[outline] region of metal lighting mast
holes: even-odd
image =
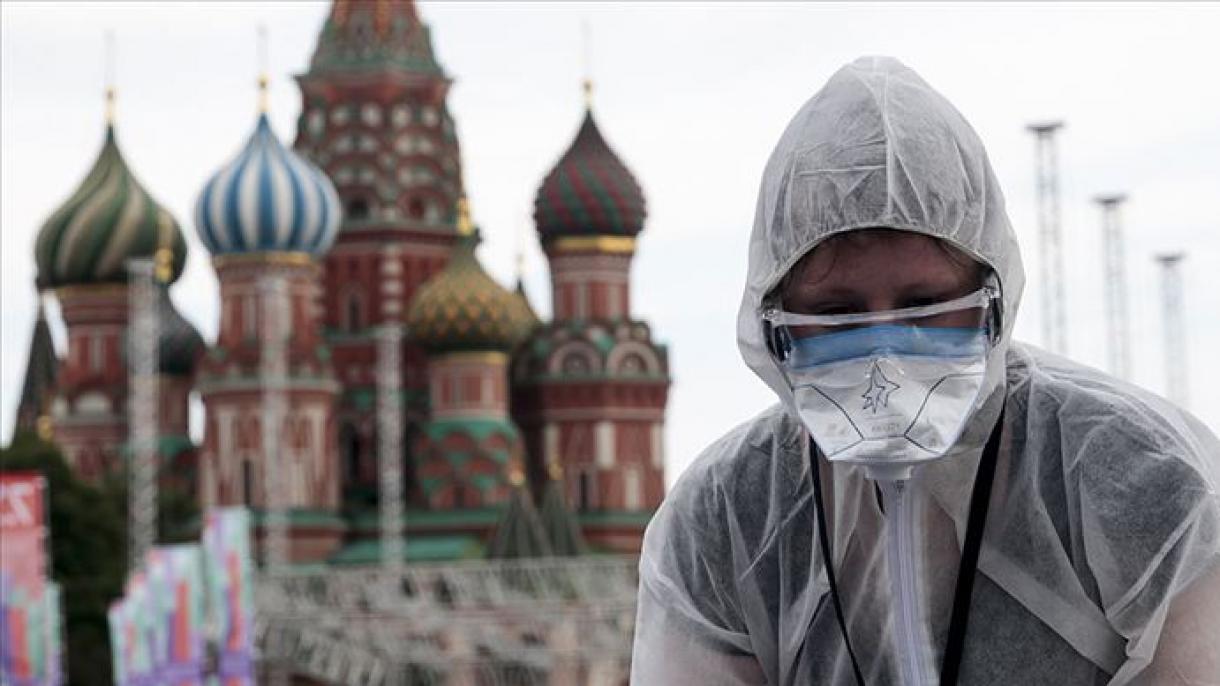
[[[383,322],[377,332],[377,416],[380,538],[381,561],[384,569],[391,572],[401,572],[403,565],[403,493],[402,444],[403,426],[400,390],[402,377],[401,352],[403,333],[401,322],[402,299],[401,280],[402,264],[398,247],[391,245],[383,250],[380,267],[383,302],[381,315]]]
[[[1188,404],[1187,369],[1185,334],[1182,312],[1182,286],[1179,266],[1186,254],[1179,252],[1158,255],[1155,259],[1160,263],[1162,270],[1162,300],[1167,397],[1181,407],[1186,408]]]
[[[287,511],[288,501],[289,465],[284,463],[280,440],[284,413],[287,370],[286,358],[287,318],[289,305],[284,275],[273,268],[271,272],[263,276],[258,284],[262,303],[261,381],[262,385],[261,432],[263,452],[264,496],[265,522],[264,569],[272,573],[282,571],[289,561],[289,551]]]
[[[147,552],[155,545],[158,513],[157,470],[159,325],[154,260],[150,258],[135,258],[127,261],[129,313],[128,365],[130,394],[128,428],[131,457],[128,473],[129,571],[143,568]]]
[[[1060,218],[1060,199],[1055,134],[1064,124],[1059,121],[1031,124],[1026,128],[1036,136],[1036,182],[1038,209],[1038,221],[1040,240],[1043,344],[1051,351],[1061,354],[1067,354],[1067,345],[1063,263]]]
[[[1095,202],[1102,208],[1102,240],[1104,275],[1105,303],[1110,371],[1120,378],[1127,379],[1130,375],[1129,338],[1125,257],[1119,210],[1126,198],[1125,194],[1095,196]]]

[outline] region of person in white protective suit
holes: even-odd
[[[738,321],[738,340],[745,362],[779,395],[781,403],[715,441],[682,475],[648,527],[643,545],[631,682],[641,684],[1220,684],[1220,442],[1195,418],[1153,395],[1090,369],[1010,339],[1024,281],[1019,249],[983,145],[959,112],[911,70],[892,58],[863,58],[839,70],[792,119],[765,168],[750,242],[748,275]]]

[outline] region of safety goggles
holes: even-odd
[[[908,354],[951,355],[963,351],[963,345],[981,339],[992,344],[998,335],[998,292],[993,286],[986,286],[959,298],[924,306],[884,311],[827,315],[811,315],[786,312],[776,307],[767,308],[763,313],[764,325],[770,350],[780,363],[797,363],[801,366],[843,358],[850,351],[860,350],[863,339],[868,339],[870,346],[881,346]]]

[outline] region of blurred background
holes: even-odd
[[[1165,390],[1159,275],[1154,254],[1183,250],[1184,308],[1191,409],[1212,427],[1220,426],[1220,400],[1207,389],[1220,378],[1220,326],[1210,314],[1220,310],[1220,289],[1207,287],[1207,275],[1220,268],[1220,223],[1209,206],[1220,171],[1220,91],[1207,87],[1206,71],[1220,56],[1213,34],[1220,25],[1220,11],[1215,4],[909,5],[674,3],[420,3],[421,16],[432,28],[437,58],[455,81],[448,102],[459,134],[465,187],[485,239],[479,257],[504,284],[512,281],[517,242],[525,243],[525,286],[544,319],[550,308],[549,277],[530,216],[537,187],[576,133],[582,114],[581,80],[592,78],[594,108],[606,139],[640,182],[649,206],[632,275],[633,307],[671,349],[673,385],[666,430],[667,483],[711,440],[772,402],[771,393],[739,362],[732,328],[745,270],[744,253],[763,163],[788,120],[837,68],[860,55],[887,54],[903,60],[958,107],[983,138],[1007,197],[1011,219],[1021,238],[1029,278],[1016,336],[1041,345],[1034,143],[1027,124],[1062,119],[1058,143],[1069,356],[1105,369],[1101,213],[1091,199],[1101,193],[1129,193],[1123,212],[1130,315],[1131,380],[1158,393]],[[201,185],[243,142],[256,108],[257,25],[269,29],[271,120],[280,137],[292,139],[302,102],[292,77],[306,70],[328,3],[256,3],[5,3],[3,10],[3,363],[0,435],[9,436],[35,310],[32,246],[38,227],[81,179],[101,142],[106,30],[115,34],[118,128],[129,163],[154,196],[180,220],[192,251],[174,301],[207,340],[214,339],[219,311],[216,281],[190,220]]]
[[[221,349],[221,281],[211,256],[236,251],[222,239],[202,240],[196,200],[252,139],[259,110],[259,75],[267,75],[266,113],[273,136],[333,177],[344,153],[330,137],[336,101],[369,127],[394,127],[390,106],[366,117],[359,105],[394,89],[318,66],[328,26],[359,62],[359,40],[383,41],[400,29],[432,50],[419,98],[440,97],[439,151],[436,210],[353,218],[356,179],[333,178],[346,218],[337,233],[384,246],[379,220],[449,249],[478,227],[477,265],[491,280],[456,280],[449,289],[494,301],[520,284],[543,329],[505,336],[502,348],[533,340],[538,366],[563,363],[555,353],[571,338],[612,341],[644,341],[641,366],[653,373],[650,398],[622,401],[642,414],[593,413],[586,429],[559,428],[554,399],[544,373],[514,359],[510,374],[517,427],[502,448],[496,483],[465,508],[488,513],[474,524],[438,520],[433,538],[450,551],[404,553],[449,559],[486,556],[523,479],[540,509],[544,486],[554,480],[593,550],[630,554],[653,506],[704,446],[776,400],[739,360],[734,326],[758,184],[768,154],[792,115],[841,66],[862,55],[899,57],[958,107],[986,144],[1022,246],[1028,281],[1015,335],[1176,399],[1214,429],[1219,428],[1220,292],[1220,220],[1212,206],[1220,181],[1220,90],[1211,85],[1220,56],[1220,5],[1156,3],[1002,4],[343,2],[4,3],[0,7],[0,293],[0,441],[13,437],[39,308],[36,237],[79,188],[104,145],[107,87],[116,90],[112,119],[124,165],[176,223],[188,250],[169,297],[178,314],[208,348]],[[395,429],[406,453],[462,454],[416,401],[444,385],[423,371],[453,347],[484,350],[489,342],[445,338],[467,322],[417,315],[434,338],[401,347],[404,389],[378,387],[374,332],[352,333],[331,279],[322,284],[319,330],[333,347],[341,386],[326,454],[359,483],[366,492],[336,494],[323,510],[344,513],[346,532],[319,560],[376,561],[378,458],[377,393],[401,394],[407,426]],[[630,274],[630,303],[599,329],[567,324],[592,318],[578,304],[553,306],[552,279],[582,279],[581,268]],[[405,472],[408,541],[413,513],[463,509],[456,477],[408,457]],[[187,386],[180,434],[203,461],[217,455],[199,388]],[[543,182],[565,183],[565,162],[598,168],[602,186],[573,199]],[[1047,273],[1039,209],[1057,199],[1060,265]],[[66,282],[44,284],[47,328],[61,358],[69,348],[60,300],[49,293]],[[210,492],[201,505],[261,504],[206,483],[201,471],[187,489]],[[1100,197],[1123,195],[1106,241]],[[602,469],[633,450],[640,455],[640,471]],[[408,291],[445,272],[443,259],[421,269]],[[370,319],[408,319],[411,298]],[[616,682],[615,667],[601,673],[584,667],[579,680]],[[503,402],[480,410],[511,427]],[[603,258],[594,268],[558,259],[574,255]],[[320,103],[318,131],[308,132],[310,102]],[[1166,298],[1166,255],[1181,255],[1171,278]],[[557,374],[571,382],[589,370],[562,366]],[[596,130],[576,141],[588,108]],[[1061,306],[1062,316],[1048,329],[1047,303]],[[1063,123],[1040,139],[1029,126]],[[301,560],[303,533],[296,529],[292,559]],[[631,240],[596,244],[573,239],[601,236]],[[318,505],[301,485],[297,506]],[[315,75],[307,97],[295,77]],[[249,350],[250,372],[265,351]],[[1116,370],[1115,344],[1128,352]],[[467,221],[455,202],[464,193]]]

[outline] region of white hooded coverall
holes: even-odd
[[[992,269],[1002,291],[1001,338],[988,357],[986,386],[963,437],[949,455],[918,469],[909,490],[919,495],[923,602],[935,665],[941,662],[974,475],[989,431],[1006,402],[1002,439],[964,644],[960,684],[1220,684],[1220,443],[1199,421],[1156,396],[1072,362],[1010,340],[1024,279],[1019,249],[984,147],[960,113],[910,69],[890,58],[863,58],[839,70],[794,116],[766,165],[750,242],[748,275],[738,321],[739,346],[746,363],[778,393],[781,403],[715,441],[684,473],[649,525],[642,549],[632,684],[852,684],[856,682],[828,594],[825,566],[817,543],[807,433],[795,416],[792,394],[763,342],[763,300],[797,261],[829,236],[854,229],[881,227],[922,233],[945,240]],[[852,644],[868,685],[899,683],[881,501],[860,467],[821,462],[833,563]]]

